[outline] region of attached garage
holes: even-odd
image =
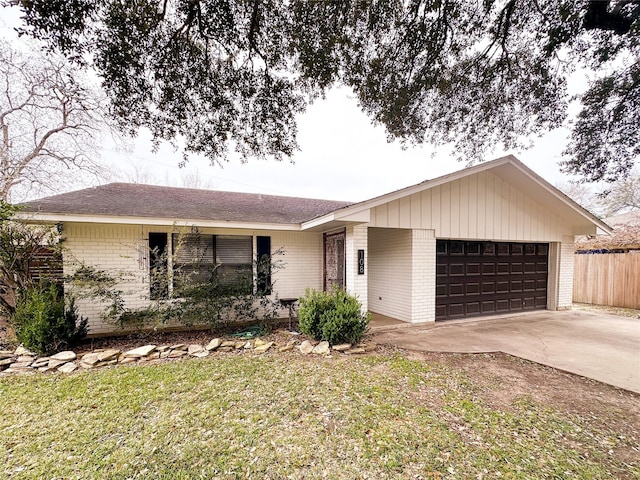
[[[346,287],[358,295],[371,312],[409,322],[417,323],[511,313],[540,309],[558,310],[571,307],[572,297],[574,236],[610,232],[609,227],[532,171],[513,156],[507,156],[431,180],[335,211],[308,224],[310,228],[345,228]],[[365,275],[357,275],[356,258],[365,258]]]
[[[436,320],[442,320],[543,309],[547,307],[548,243],[494,242],[486,242],[451,240],[436,240]]]

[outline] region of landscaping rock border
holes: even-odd
[[[342,355],[364,354],[375,351],[378,346],[374,343],[362,343],[357,345],[345,344],[331,346],[326,342],[315,342],[293,338],[284,343],[268,339],[269,335],[264,339],[258,338],[251,340],[226,339],[217,337],[204,344],[144,345],[124,351],[112,348],[94,350],[80,354],[70,350],[57,353],[51,356],[40,356],[20,346],[13,351],[0,349],[0,377],[18,374],[30,374],[52,372],[69,373],[115,365],[136,364],[155,361],[169,361],[182,358],[203,358],[218,353],[252,354],[263,355],[269,352],[279,353],[292,352],[302,355],[313,355],[331,358],[333,352]]]

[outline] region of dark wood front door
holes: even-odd
[[[338,232],[340,233],[324,234],[324,290],[329,290],[335,285],[341,288],[345,288],[345,241],[346,237],[345,232]]]
[[[462,318],[481,315],[488,315],[546,308],[547,298],[548,252],[548,244],[536,243],[506,243],[447,240],[437,240],[436,274],[436,320]]]

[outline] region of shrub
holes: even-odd
[[[56,285],[49,283],[42,283],[22,291],[19,296],[12,322],[17,338],[26,348],[41,354],[47,354],[63,350],[72,346],[87,335],[87,318],[78,316],[77,310],[73,299],[71,298],[66,306],[64,297],[60,294],[59,289]]]
[[[300,328],[302,332],[317,340],[325,340],[334,345],[340,343],[356,343],[361,340],[368,326],[370,319],[369,314],[362,314],[361,305],[357,298],[338,288],[334,288],[331,292],[321,292],[314,290],[307,290],[305,296],[300,299],[300,307],[298,312]]]

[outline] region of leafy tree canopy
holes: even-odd
[[[292,0],[6,0],[23,9],[23,32],[45,41],[51,47],[95,67],[110,98],[112,111],[124,128],[134,133],[139,126],[149,127],[156,141],[184,139],[185,151],[202,154],[218,162],[234,149],[244,158],[288,157],[296,150],[296,115],[304,110],[308,102],[338,83],[352,88],[363,110],[377,123],[384,125],[390,138],[410,143],[454,143],[461,157],[474,161],[500,144],[507,149],[522,147],[528,135],[541,133],[564,124],[570,99],[566,79],[582,69],[596,72],[586,91],[577,98],[582,104],[573,126],[564,168],[589,180],[613,180],[631,168],[640,153],[640,2],[627,0]]]

